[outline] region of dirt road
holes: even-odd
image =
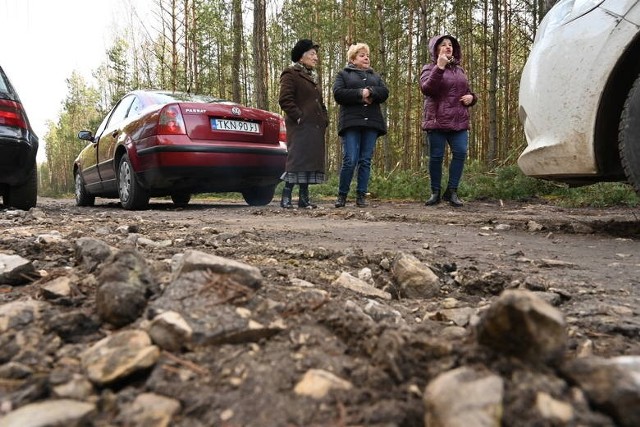
[[[169,265],[174,256],[191,249],[236,260],[259,268],[264,277],[262,303],[247,302],[249,308],[288,306],[284,317],[295,324],[273,338],[238,345],[225,344],[215,349],[195,349],[178,355],[190,366],[198,365],[207,375],[170,378],[170,370],[157,368],[145,377],[107,389],[98,387],[91,390],[92,399],[111,407],[94,417],[94,425],[127,425],[123,418],[124,408],[143,390],[168,395],[180,402],[182,409],[173,415],[173,425],[277,426],[310,425],[423,426],[424,410],[419,393],[440,370],[479,357],[465,347],[449,358],[440,357],[421,374],[414,365],[430,362],[417,348],[396,348],[395,359],[403,375],[390,374],[374,352],[367,351],[381,336],[359,329],[346,307],[363,304],[364,299],[331,284],[344,271],[356,276],[369,268],[374,286],[392,294],[388,309],[397,311],[408,331],[421,329],[447,298],[456,298],[459,306],[484,307],[506,289],[524,288],[545,293],[568,319],[570,339],[568,352],[578,351],[587,341],[594,355],[605,357],[640,354],[640,214],[630,208],[566,209],[543,203],[473,201],[456,210],[445,204],[428,208],[417,202],[372,201],[370,207],[335,209],[329,200],[319,202],[319,209],[282,210],[275,201],[267,207],[249,207],[238,201],[193,200],[187,208],[176,208],[168,201],[153,199],[149,211],[124,211],[116,202],[99,198],[94,207],[77,208],[72,200],[40,198],[35,212],[0,211],[0,253],[17,254],[32,261],[44,277],[22,286],[0,285],[0,305],[32,298],[43,299],[40,288],[48,276],[70,275],[83,297],[55,308],[64,311],[82,310],[94,317],[95,274],[83,270],[70,249],[78,238],[94,238],[117,248],[133,244],[146,258],[158,283],[168,285]],[[410,253],[434,270],[443,284],[440,296],[426,299],[399,298],[386,264],[399,253]],[[304,369],[320,367],[346,376],[357,389],[314,404],[305,401],[303,406],[290,391]],[[527,394],[514,386],[503,416],[503,425],[546,425],[539,414],[523,411]],[[292,299],[298,301],[301,295],[290,288],[298,280],[327,296],[314,309],[288,307]],[[9,387],[0,382],[10,400],[0,412],[48,397],[47,392],[25,397],[24,389],[30,382]],[[617,425],[609,417],[577,407],[576,425]],[[95,337],[70,340],[87,346],[115,330],[103,324]],[[71,352],[54,357],[42,371],[51,373]],[[37,236],[60,235],[63,243],[43,246]],[[475,283],[463,292],[457,286],[463,279]],[[9,361],[0,354],[0,367]]]

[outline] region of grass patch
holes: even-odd
[[[468,201],[489,199],[523,201],[541,199],[564,207],[596,207],[619,206],[633,207],[640,206],[640,199],[631,186],[624,183],[599,183],[583,187],[571,188],[565,184],[538,179],[525,176],[516,165],[503,166],[490,170],[485,170],[476,162],[469,162],[460,185],[459,194]],[[428,172],[395,171],[387,175],[372,172],[369,185],[371,196],[380,199],[421,201],[426,199],[430,193]],[[336,197],[338,185],[338,174],[332,174],[325,184],[310,186],[311,196],[317,198]],[[355,197],[355,177],[351,186],[350,197]],[[446,186],[447,172],[445,167],[442,183]],[[281,186],[279,186],[275,196],[280,194]]]
[[[624,183],[599,183],[582,187],[572,188],[564,184],[532,178],[525,176],[516,165],[503,166],[487,171],[477,162],[470,161],[467,165],[459,189],[459,194],[465,201],[482,200],[496,200],[533,201],[541,199],[559,206],[570,207],[609,207],[613,206],[636,207],[640,206],[640,199],[631,186]],[[376,173],[374,168],[370,179],[369,191],[373,198],[384,200],[424,201],[430,194],[429,177],[427,171],[395,171],[389,174]],[[337,196],[339,181],[339,173],[328,174],[328,182],[310,186],[310,195],[312,200],[331,199]],[[220,200],[243,201],[241,193],[208,193],[194,196],[194,198]],[[277,187],[274,197],[274,202],[280,199],[283,185],[282,181]],[[354,176],[349,195],[350,200],[355,198],[356,180]],[[73,197],[73,194],[56,195],[43,192],[40,196],[63,197]],[[447,181],[447,171],[445,166],[442,182],[444,187]],[[298,197],[298,189],[294,188],[294,198]]]

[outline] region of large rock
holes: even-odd
[[[349,390],[353,387],[351,383],[327,371],[316,369],[310,369],[305,374],[302,379],[298,382],[294,388],[294,392],[297,394],[311,397],[315,399],[323,399],[332,389]]]
[[[3,333],[10,329],[19,329],[28,325],[34,322],[40,318],[42,311],[46,309],[47,305],[41,302],[33,300],[28,300],[24,301],[17,301],[6,303],[0,306],[0,333]]]
[[[125,378],[133,373],[152,367],[157,361],[160,355],[160,351],[158,347],[152,344],[149,336],[145,331],[134,330],[120,332],[105,338],[83,352],[81,359],[82,365],[91,381],[98,385],[110,384]]]
[[[561,312],[529,291],[523,290],[507,290],[483,313],[477,326],[478,339],[480,343],[490,347],[497,351],[533,362],[546,362],[551,361],[562,355],[566,345],[567,338],[566,323]]]
[[[394,260],[392,271],[395,280],[400,290],[402,296],[408,298],[430,298],[438,295],[440,291],[440,284],[438,276],[427,266],[412,255],[404,253],[399,253]]]
[[[168,311],[158,315],[149,323],[148,332],[154,343],[163,349],[170,351],[178,351],[189,344],[194,331],[180,314],[173,311]]]
[[[87,272],[93,272],[98,266],[109,258],[115,250],[105,242],[96,239],[83,237],[76,240],[75,243],[75,255],[77,263],[83,267]]]
[[[96,296],[96,307],[97,313],[102,320],[118,327],[126,325],[136,320],[143,312],[146,306],[147,298],[156,291],[154,280],[143,257],[137,252],[133,250],[124,250],[114,254],[114,256],[108,260],[108,264],[104,267],[97,279],[100,284]]]
[[[153,330],[153,337],[163,346],[176,350],[183,345],[190,347],[194,346],[230,343],[253,342],[269,337],[281,331],[284,327],[282,319],[272,310],[262,310],[262,318],[257,319],[251,310],[242,309],[235,306],[255,297],[262,283],[262,274],[258,268],[244,263],[197,251],[188,251],[177,260],[171,285],[167,286],[162,295],[151,303],[149,311],[158,313],[174,311],[187,323],[180,326],[182,338],[174,336],[169,340],[164,340],[171,337],[163,333],[170,331],[157,323],[164,330]]]
[[[503,381],[500,377],[489,372],[477,371],[467,367],[463,367],[438,375],[427,387],[424,394],[425,412],[425,425],[431,427],[500,427],[502,417]]]
[[[640,356],[622,356],[609,359],[595,357],[586,357],[573,360],[563,366],[563,372],[572,382],[577,384],[585,393],[592,406],[611,416],[618,425],[625,427],[635,427],[640,426]]]
[[[174,273],[174,280],[192,271],[207,271],[211,276],[211,282],[217,281],[232,280],[237,283],[255,290],[261,286],[263,278],[260,270],[256,267],[237,261],[198,251],[188,250],[184,254],[179,260]]]
[[[365,296],[373,297],[377,297],[388,300],[392,298],[390,294],[375,287],[360,279],[353,276],[346,272],[342,272],[336,280],[331,284],[334,286],[340,286]]]
[[[140,426],[166,427],[170,425],[173,416],[179,411],[181,406],[179,401],[163,396],[152,393],[144,393],[137,396],[135,400],[123,410],[119,417],[122,421],[123,425]]]
[[[0,284],[17,285],[24,285],[39,277],[31,261],[17,255],[0,254]]]
[[[48,427],[59,426],[72,427],[88,425],[89,419],[94,412],[96,408],[95,404],[67,399],[59,399],[29,404],[21,407],[0,419],[0,427]]]

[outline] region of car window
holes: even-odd
[[[99,138],[104,131],[107,125],[109,117],[111,116],[107,115],[103,120],[100,125],[96,131],[95,136],[95,140],[96,142],[98,137]]]
[[[144,107],[142,100],[138,97],[136,95],[127,115],[127,117],[133,117],[138,116],[145,106]]]
[[[115,126],[124,120],[127,116],[130,107],[135,98],[132,94],[122,99],[113,111],[109,119],[108,125],[110,128]]]
[[[155,104],[164,104],[177,101],[188,102],[212,103],[225,102],[225,100],[211,96],[191,94],[178,92],[156,92],[152,94]]]
[[[0,70],[0,92],[8,94],[12,92],[12,90],[10,86],[10,83],[8,83],[7,78],[2,69],[1,67]]]

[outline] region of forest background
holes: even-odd
[[[469,159],[474,168],[489,173],[506,167],[509,172],[505,180],[512,181],[517,171],[516,160],[526,143],[518,115],[518,92],[520,75],[536,33],[537,25],[553,2],[542,0],[250,0],[156,0],[152,9],[153,23],[142,24],[134,9],[128,18],[132,21],[121,34],[117,34],[105,54],[105,62],[93,72],[96,83],[91,85],[75,72],[67,80],[68,92],[57,123],[49,122],[46,137],[46,163],[40,166],[40,194],[55,195],[73,193],[73,161],[86,143],[76,138],[79,130],[95,130],[102,119],[122,96],[132,89],[149,88],[206,94],[281,113],[278,102],[280,72],[290,64],[290,49],[299,38],[310,38],[320,44],[318,75],[330,119],[327,135],[327,161],[329,177],[337,175],[341,159],[341,144],[336,131],[338,109],[331,92],[336,73],[345,66],[347,49],[352,43],[365,42],[370,46],[372,67],[382,75],[391,94],[383,109],[388,121],[389,133],[378,140],[373,165],[373,187],[395,175],[426,180],[425,138],[421,128],[423,100],[418,84],[421,67],[429,61],[428,42],[433,35],[448,33],[458,38],[463,50],[462,64],[479,99],[472,111],[472,129],[470,134]]]

